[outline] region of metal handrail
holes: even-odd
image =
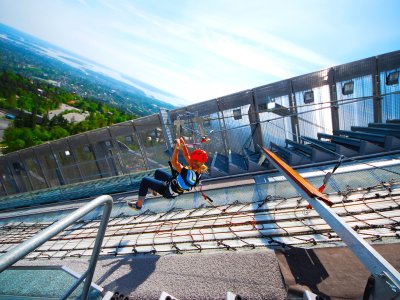
[[[97,262],[106,229],[111,212],[113,203],[112,197],[108,195],[103,195],[98,197],[81,207],[64,218],[55,223],[24,242],[12,248],[5,254],[0,257],[0,273],[18,261],[53,237],[96,208],[104,204],[104,208],[96,238],[95,243],[87,271],[78,279],[64,295],[61,299],[67,299],[78,286],[86,278],[81,296],[81,300],[87,300],[89,289],[92,281],[94,272]]]

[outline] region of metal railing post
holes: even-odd
[[[112,199],[109,195],[111,201],[106,200],[105,205],[104,212],[102,216],[94,246],[92,254],[90,259],[89,266],[87,271],[87,275],[83,289],[81,299],[86,300],[93,277],[101,247],[106,230],[112,207]]]

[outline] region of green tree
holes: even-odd
[[[17,106],[17,99],[15,94],[10,96],[7,99],[7,108],[16,108]]]
[[[53,139],[58,139],[69,136],[69,132],[60,126],[55,126],[53,127],[52,127],[50,132],[52,140]]]
[[[10,72],[0,73],[0,107],[6,108],[21,109],[20,113],[13,122],[13,125],[5,130],[2,144],[8,147],[3,153],[7,153],[42,143],[43,142],[65,137],[69,135],[83,132],[125,121],[135,117],[124,112],[117,108],[95,99],[87,99],[40,81],[31,80]],[[83,111],[89,112],[89,116],[84,121],[72,124],[67,121],[62,115],[58,115],[49,120],[47,116],[48,111],[53,110],[59,107],[61,103],[67,103]],[[43,116],[43,120],[41,124],[37,124],[38,118],[35,116],[39,114]],[[22,112],[24,110],[32,113]],[[74,103],[69,102],[74,99]]]

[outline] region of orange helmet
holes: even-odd
[[[200,161],[198,162],[206,163],[208,160],[208,156],[206,151],[199,149],[195,149],[197,150],[192,151],[190,155],[190,158],[193,160]]]

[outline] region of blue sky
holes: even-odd
[[[343,63],[400,49],[400,0],[337,0],[333,1],[317,0],[229,0],[225,1],[211,0],[143,0],[139,1],[113,0],[0,0],[0,22],[33,35],[173,94],[191,103],[210,99]]]

